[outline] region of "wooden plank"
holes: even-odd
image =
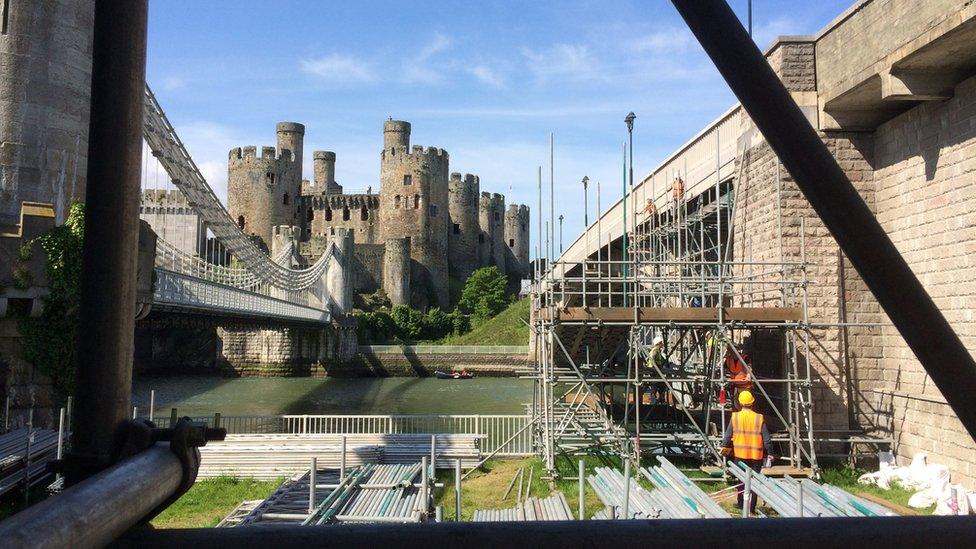
[[[611,322],[691,322],[712,323],[718,321],[719,308],[679,307],[640,307],[636,308],[626,307],[565,307],[557,311],[559,321],[568,322],[598,321]],[[798,321],[802,319],[802,309],[794,307],[789,308],[771,307],[730,307],[723,310],[724,320],[742,322],[779,322]],[[548,310],[539,311],[542,318],[548,319]]]

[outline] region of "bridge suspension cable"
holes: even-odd
[[[307,290],[320,281],[336,251],[336,246],[331,242],[317,262],[306,269],[293,269],[280,263],[266,254],[236,224],[202,175],[173,128],[147,83],[145,93],[144,139],[177,188],[184,194],[189,204],[201,217],[214,236],[222,243],[244,269],[259,281],[289,292]]]

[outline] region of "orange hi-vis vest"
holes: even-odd
[[[732,442],[734,450],[734,456],[739,459],[756,460],[763,460],[764,448],[762,437],[762,429],[764,422],[764,416],[744,407],[741,411],[733,413],[731,417],[732,435]]]

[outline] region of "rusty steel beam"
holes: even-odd
[[[721,0],[671,0],[771,147],[880,304],[970,434],[976,440],[976,363],[813,128],[725,1]]]

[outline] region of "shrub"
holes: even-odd
[[[476,320],[482,321],[499,313],[506,307],[509,301],[506,291],[507,282],[506,277],[494,266],[476,269],[465,283],[459,303],[460,308],[465,312],[473,314]]]
[[[25,318],[20,324],[25,358],[50,377],[57,390],[63,394],[71,394],[74,386],[81,272],[84,231],[84,208],[81,203],[72,204],[66,222],[36,239],[46,254],[46,272],[48,280],[49,294],[45,301],[44,310],[40,318]],[[30,257],[27,253],[22,252],[21,257]]]

